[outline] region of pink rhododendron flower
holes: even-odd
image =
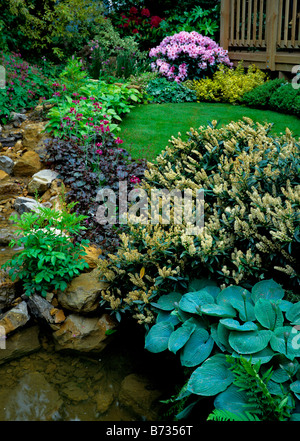
[[[190,32],[183,31],[174,35],[165,37],[159,45],[150,50],[149,55],[153,60],[151,63],[151,69],[161,74],[171,81],[181,82],[187,79],[194,79],[201,78],[208,68],[212,73],[217,70],[218,65],[224,64],[230,67],[233,66],[228,56],[228,52],[222,48],[214,41],[210,38],[202,35],[194,31]]]

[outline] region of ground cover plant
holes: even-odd
[[[1,50],[0,55],[0,64],[5,70],[5,74],[6,88],[1,90],[0,97],[0,121],[4,124],[10,120],[11,112],[18,112],[22,110],[28,110],[34,108],[40,99],[47,99],[51,97],[52,90],[51,87],[51,81],[48,76],[46,77],[40,67],[31,65],[22,58],[20,53],[5,53]]]
[[[150,81],[147,86],[146,91],[152,99],[152,102],[159,103],[170,103],[187,102],[191,102],[196,101],[196,94],[193,90],[189,90],[188,88],[181,84],[174,82],[170,82],[165,78],[157,78]]]
[[[183,31],[174,35],[165,37],[159,45],[151,49],[149,53],[151,61],[151,67],[153,71],[156,71],[171,81],[181,82],[190,79],[199,79],[213,74],[221,63],[232,68],[232,64],[228,57],[228,52],[223,49],[213,40],[194,31],[190,32]]]

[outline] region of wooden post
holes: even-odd
[[[229,46],[230,29],[230,7],[231,1],[229,0],[221,0],[221,12],[220,33],[220,44],[223,49],[228,50]],[[234,12],[233,10],[232,13]]]
[[[266,68],[272,70],[270,71],[275,71],[276,67],[275,59],[277,47],[278,29],[279,0],[267,0],[267,8],[266,12],[267,17],[266,30],[266,40],[267,46],[266,51],[267,53]]]

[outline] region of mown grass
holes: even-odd
[[[267,122],[274,123],[271,133],[275,135],[285,131],[287,126],[297,138],[300,137],[300,120],[295,116],[286,115],[271,111],[261,110],[221,103],[179,103],[177,104],[160,104],[138,105],[126,116],[121,124],[121,132],[120,136],[124,141],[123,147],[130,152],[135,159],[143,157],[152,162],[160,152],[168,145],[168,141],[172,135],[176,137],[180,131],[182,138],[187,139],[187,132],[191,127],[198,128],[213,120],[219,121],[219,126],[225,125],[232,121],[236,121],[245,116],[259,123]]]

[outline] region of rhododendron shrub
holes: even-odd
[[[228,52],[222,48],[214,41],[210,38],[202,35],[194,31],[190,32],[183,31],[172,36],[165,37],[159,45],[150,50],[149,55],[153,60],[150,65],[153,71],[157,72],[171,81],[175,81],[179,83],[188,79],[198,79],[210,76],[217,70],[218,66],[222,64],[231,67],[233,66],[228,56]]]

